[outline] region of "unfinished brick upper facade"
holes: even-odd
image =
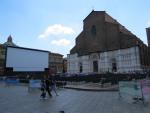
[[[105,51],[114,50],[122,48],[126,48],[134,46],[138,44],[142,44],[142,41],[141,41],[133,34],[120,24],[114,19],[108,15],[105,11],[93,11],[84,19],[83,23],[84,22],[83,30],[76,39],[76,44],[74,48],[70,51],[71,55],[73,53],[77,53],[80,55],[89,54],[87,53],[96,52]],[[95,26],[96,33],[94,36],[92,33],[92,27]]]

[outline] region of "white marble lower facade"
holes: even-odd
[[[137,47],[132,47],[130,48],[123,49],[117,50],[104,52],[98,53],[93,53],[88,55],[82,56],[78,56],[78,54],[68,54],[67,59],[68,60],[67,69],[68,69],[67,72],[72,74],[75,73],[90,73],[94,72],[101,73],[109,72],[122,73],[127,73],[136,71],[140,71],[141,69],[140,61],[140,57],[139,48]]]

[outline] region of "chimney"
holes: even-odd
[[[148,47],[150,47],[150,27],[148,28],[146,28],[147,36]]]

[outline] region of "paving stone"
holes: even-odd
[[[53,96],[52,98],[48,98],[47,100],[40,100],[40,94],[41,94],[40,90],[36,90],[34,91],[28,92],[27,86],[10,86],[6,87],[6,86],[0,83],[0,113],[59,113],[59,111],[65,111],[65,113],[150,113],[150,105],[145,106],[141,103],[133,104],[132,102],[130,103],[118,98],[118,92],[98,92],[86,91],[82,91],[67,89],[60,89],[58,90],[59,96],[55,96],[55,92],[52,92]]]

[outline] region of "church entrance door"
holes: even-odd
[[[111,60],[112,64],[112,72],[117,72],[117,67],[116,58],[112,58]]]
[[[93,72],[98,72],[98,61],[93,61]]]
[[[112,72],[117,72],[117,67],[116,63],[112,63]]]

